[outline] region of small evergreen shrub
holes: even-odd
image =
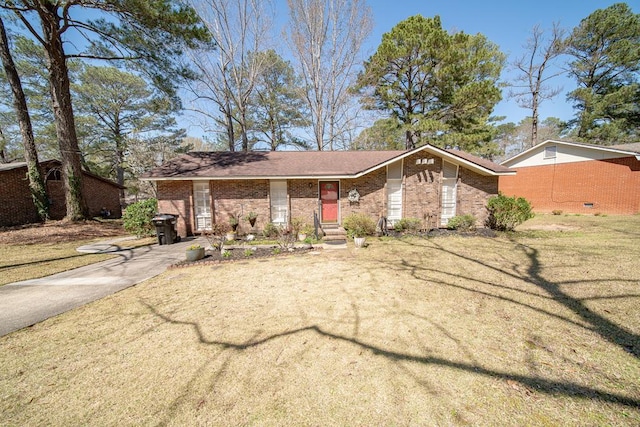
[[[468,231],[476,229],[476,219],[473,215],[469,214],[464,214],[466,215],[455,216],[449,219],[447,224],[447,228],[453,230]]]
[[[530,203],[525,199],[521,197],[510,197],[500,194],[489,199],[487,206],[489,213],[486,224],[489,228],[500,231],[513,231],[516,226],[533,217],[532,209]]]
[[[270,222],[265,225],[263,232],[263,236],[266,238],[276,238],[280,235],[280,231],[279,227],[275,225],[276,224]]]
[[[155,233],[155,227],[152,223],[152,219],[155,215],[157,211],[157,201],[154,197],[146,200],[134,203],[128,206],[124,211],[122,216],[124,229],[129,233],[133,234],[138,237],[153,236]]]
[[[403,218],[396,222],[394,226],[395,231],[400,232],[405,232],[414,234],[418,232],[421,226],[422,222],[419,218],[412,218]]]
[[[348,236],[352,238],[355,237],[363,237],[373,235],[376,231],[376,222],[372,218],[365,214],[361,213],[353,213],[345,217],[342,224],[346,231]]]

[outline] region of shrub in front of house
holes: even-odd
[[[263,232],[263,236],[266,238],[276,238],[280,235],[280,230],[278,226],[273,223],[270,222],[265,225]]]
[[[530,203],[524,197],[508,197],[499,192],[499,195],[493,197],[488,200],[487,207],[489,213],[486,224],[489,228],[500,231],[513,231],[516,226],[534,217]]]
[[[151,222],[157,211],[157,200],[153,198],[146,200],[134,203],[128,206],[124,211],[122,216],[124,229],[129,233],[133,234],[138,237],[153,236],[155,231],[155,227]]]
[[[402,218],[394,224],[394,230],[398,232],[403,232],[413,234],[417,233],[420,229],[422,222],[419,218],[412,218]]]
[[[475,230],[476,226],[476,218],[471,214],[464,214],[466,215],[461,215],[450,218],[447,224],[447,228],[452,230],[467,231]]]
[[[347,235],[352,238],[355,237],[363,237],[373,235],[376,231],[376,222],[372,218],[365,214],[361,213],[353,213],[344,218],[342,225],[347,232]]]

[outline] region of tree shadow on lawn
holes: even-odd
[[[207,339],[198,322],[186,321],[175,319],[169,314],[163,313],[147,301],[141,300],[142,304],[155,316],[167,323],[191,328],[201,344],[219,347],[222,350],[242,351],[263,345],[271,341],[290,336],[311,331],[321,336],[354,344],[377,355],[382,356],[392,361],[406,361],[419,363],[425,365],[432,365],[450,368],[463,372],[501,380],[513,381],[542,393],[552,395],[562,395],[584,399],[590,399],[617,404],[633,408],[640,409],[640,400],[621,394],[613,393],[584,386],[574,382],[553,380],[539,377],[515,374],[505,371],[484,368],[478,364],[458,362],[439,357],[421,356],[388,350],[361,340],[353,336],[347,336],[331,332],[316,324],[276,333],[260,339],[250,339],[244,342],[235,342]]]
[[[489,269],[506,276],[529,283],[544,291],[545,295],[535,295],[539,297],[549,298],[567,308],[578,316],[591,327],[587,329],[596,333],[606,340],[618,346],[635,357],[640,359],[640,336],[627,330],[608,319],[592,311],[584,305],[583,300],[593,300],[594,298],[577,299],[562,291],[560,287],[569,284],[588,283],[590,280],[579,280],[563,282],[552,282],[545,279],[541,276],[542,267],[539,258],[539,251],[535,248],[517,243],[515,245],[516,249],[521,250],[529,260],[529,264],[526,270],[526,274],[517,274],[488,264],[473,258],[449,250],[436,243],[432,243],[434,249]],[[525,305],[531,309],[584,328],[584,325],[554,313],[549,312],[503,296],[499,296],[473,289],[463,288],[470,291],[481,293],[494,298],[499,298],[512,303]],[[403,266],[414,269],[412,273],[415,277],[415,270],[426,270],[422,265],[412,265],[404,260]],[[481,282],[490,286],[497,287],[502,287],[493,283]],[[631,294],[617,297],[636,297],[639,295]],[[468,280],[479,281],[474,278],[458,276]],[[509,288],[509,290],[528,293],[518,289]],[[460,287],[460,285],[444,284],[448,286]],[[593,280],[593,282],[601,282],[604,280]]]

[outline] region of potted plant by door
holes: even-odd
[[[343,222],[343,226],[347,232],[348,236],[354,239],[354,243],[357,249],[365,246],[366,236],[371,235],[375,232],[376,225],[374,220],[365,214],[355,213],[346,217]]]
[[[301,241],[306,241],[307,237],[312,235],[314,231],[313,227],[307,224],[304,224],[298,233],[298,239]]]
[[[205,254],[205,251],[203,247],[197,244],[189,246],[186,250],[186,260],[190,262],[193,262],[204,258]]]

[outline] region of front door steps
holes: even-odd
[[[346,230],[338,224],[322,224],[321,227],[324,233],[323,240],[328,243],[330,242],[335,243],[341,243],[346,242],[347,236]]]

